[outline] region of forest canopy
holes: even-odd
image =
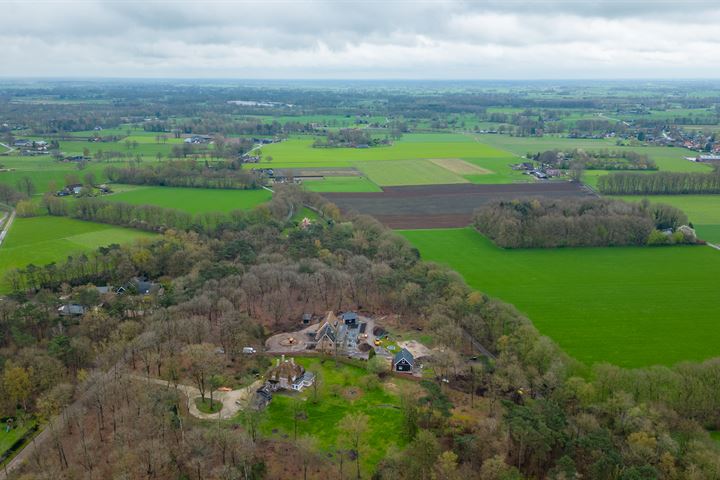
[[[484,206],[477,210],[474,217],[474,225],[478,231],[500,246],[506,248],[549,248],[560,247],[646,245],[656,230],[674,230],[688,223],[687,216],[677,208],[662,204],[652,204],[646,201],[635,203],[604,199],[572,200],[543,200],[533,199],[498,202]],[[693,243],[696,239],[682,234],[673,239],[673,243]]]

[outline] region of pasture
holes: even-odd
[[[126,243],[143,238],[153,238],[153,234],[132,229],[116,227],[104,224],[89,222],[62,217],[42,216],[30,218],[17,218],[9,231],[5,241],[0,248],[0,290],[5,290],[4,276],[7,271],[14,268],[21,268],[31,264],[38,266],[65,260],[69,255],[91,251],[101,246]]]
[[[643,198],[646,198],[652,202],[672,205],[684,211],[696,229],[698,236],[702,239],[711,242],[720,243],[720,195],[673,195],[657,196],[653,195],[648,197],[636,196],[620,196],[612,198],[620,198],[627,201],[639,201]]]
[[[720,254],[707,246],[587,248],[502,250],[470,228],[436,230],[408,230],[400,232],[420,251],[423,259],[447,264],[464,276],[470,286],[512,304],[529,317],[540,331],[553,339],[570,355],[585,363],[608,362],[627,367],[639,367],[657,364],[672,365],[686,360],[698,361],[720,355],[720,327],[717,322],[720,298],[717,294],[717,276],[720,271]]]
[[[360,176],[342,176],[340,177],[325,177],[321,180],[306,181],[302,184],[306,190],[317,192],[378,192],[382,190],[366,177]]]
[[[274,396],[266,411],[261,430],[265,435],[292,439],[294,435],[294,408],[298,408],[302,415],[297,424],[298,437],[308,435],[316,438],[320,449],[334,456],[342,445],[342,434],[337,423],[350,413],[362,413],[369,417],[368,428],[363,443],[365,447],[361,455],[361,465],[366,472],[370,472],[392,446],[401,446],[405,443],[401,433],[402,415],[400,408],[399,389],[403,387],[415,387],[411,382],[395,378],[379,383],[374,375],[359,367],[336,362],[329,359],[303,357],[294,359],[307,370],[318,373],[320,378],[317,403],[313,401],[312,386],[299,393],[279,393]],[[299,405],[294,407],[296,401]]]
[[[139,205],[144,204],[179,210],[194,214],[210,212],[227,212],[235,210],[248,210],[271,199],[272,193],[264,189],[254,190],[238,190],[216,189],[187,188],[144,186],[122,186],[122,191],[103,197],[108,200]]]
[[[511,169],[509,165],[516,162],[516,156],[479,142],[472,136],[460,134],[407,134],[392,145],[361,149],[355,148],[312,148],[312,138],[295,137],[283,142],[262,147],[263,160],[260,165],[276,168],[355,167],[362,171],[371,181],[380,186],[467,183],[507,183],[532,181],[529,177]],[[467,165],[458,173],[459,164],[443,165],[444,160],[461,161]]]

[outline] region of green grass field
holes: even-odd
[[[469,285],[512,304],[529,317],[541,332],[553,338],[570,355],[588,364],[606,361],[629,368],[657,364],[671,365],[686,360],[697,361],[720,355],[720,326],[717,321],[720,298],[717,292],[717,277],[720,270],[720,255],[716,250],[703,246],[645,248],[637,247],[502,250],[471,229],[401,231],[419,250],[423,259],[445,263],[462,274]]]
[[[358,176],[349,176],[347,177],[326,177],[322,180],[307,181],[302,184],[306,190],[317,192],[378,192],[382,190],[366,177]]]
[[[704,240],[715,243],[720,243],[720,195],[673,195],[657,196],[653,195],[648,197],[636,196],[621,196],[612,198],[620,198],[627,201],[639,201],[643,198],[646,198],[652,202],[669,204],[681,209],[687,214],[690,221],[695,226],[698,236]]]
[[[306,369],[319,371],[320,375],[319,399],[317,403],[312,402],[312,388],[308,388],[298,394],[275,394],[266,411],[266,417],[260,428],[265,435],[287,435],[293,439],[294,429],[293,401],[297,398],[302,402],[302,410],[307,418],[298,421],[298,436],[310,435],[316,438],[320,448],[334,454],[340,446],[339,438],[341,434],[337,424],[344,417],[350,413],[362,413],[368,415],[369,419],[365,442],[366,450],[361,457],[361,463],[367,473],[382,459],[392,445],[402,446],[404,442],[400,433],[402,421],[398,395],[382,384],[370,389],[363,387],[363,380],[369,376],[365,369],[340,363],[336,366],[334,360],[322,360],[318,358],[297,358],[296,362],[302,364]],[[358,390],[358,395],[349,395],[349,387]],[[391,379],[395,385],[406,382],[398,379]]]
[[[9,169],[14,169],[14,171],[0,172],[0,182],[16,187],[19,180],[25,177],[30,177],[36,188],[36,193],[40,194],[48,191],[50,182],[56,182],[56,188],[60,188],[65,185],[65,178],[69,175],[74,175],[82,182],[85,174],[92,173],[98,182],[104,181],[104,170],[108,165],[90,162],[84,170],[78,170],[76,164],[72,163],[57,162],[48,156],[38,157],[0,157],[0,164]]]
[[[270,200],[272,196],[271,192],[263,189],[255,190],[239,190],[157,187],[149,187],[141,186],[133,188],[124,186],[124,191],[103,197],[108,200],[128,203],[153,205],[185,211],[189,213],[220,212],[227,212],[235,210],[246,210]]]
[[[281,168],[306,167],[353,166],[356,162],[371,161],[404,160],[442,158],[513,158],[509,154],[477,141],[471,136],[459,134],[407,134],[392,145],[362,149],[354,148],[312,148],[313,139],[305,137],[294,137],[284,142],[268,145],[262,148],[264,164],[268,156],[272,157],[271,166]]]
[[[62,217],[41,216],[30,218],[17,218],[13,224],[4,243],[0,248],[0,291],[7,287],[3,282],[5,273],[12,268],[21,268],[31,264],[38,266],[65,260],[69,255],[93,250],[98,247],[113,244],[128,243],[140,238],[152,238],[153,234],[132,229],[116,227],[98,223],[88,222]]]
[[[395,160],[387,161],[362,162],[355,165],[374,183],[381,186],[447,184],[468,183],[467,179],[427,160]]]
[[[4,454],[9,449],[20,439],[33,428],[36,423],[34,420],[29,420],[20,425],[17,426],[9,431],[6,431],[6,422],[0,422],[0,455]]]

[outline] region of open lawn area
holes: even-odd
[[[185,211],[189,213],[220,212],[227,212],[235,210],[246,210],[270,200],[272,196],[271,192],[264,189],[252,190],[237,190],[215,189],[136,186],[138,187],[123,186],[121,192],[103,197],[108,200],[128,203],[153,205]]]
[[[294,438],[294,402],[298,402],[302,418],[298,422],[298,436],[310,435],[316,438],[320,448],[335,456],[337,449],[342,447],[342,434],[337,423],[350,413],[362,413],[369,417],[367,432],[364,439],[365,451],[361,451],[361,463],[365,472],[370,472],[393,445],[402,446],[405,442],[401,434],[402,416],[400,408],[399,388],[418,388],[413,382],[392,378],[383,383],[378,383],[375,376],[370,374],[363,368],[327,360],[316,358],[296,358],[295,361],[303,365],[307,370],[319,373],[318,401],[314,403],[312,386],[299,393],[276,393],[269,405],[261,429],[265,435]]]
[[[9,431],[6,431],[6,422],[0,422],[0,457],[2,457],[11,447],[34,427],[36,423],[34,420],[29,420],[22,424],[18,424]]]
[[[151,238],[153,234],[132,229],[116,227],[104,224],[89,222],[62,217],[41,216],[30,218],[17,218],[11,228],[5,241],[0,248],[0,291],[6,290],[4,276],[7,271],[13,268],[21,268],[31,264],[39,266],[54,262],[59,262],[76,253],[87,252],[106,245],[128,243],[140,238]]]
[[[470,286],[514,305],[531,319],[541,332],[555,340],[567,353],[585,363],[608,362],[627,367],[636,367],[657,364],[671,365],[686,360],[698,361],[720,355],[720,326],[717,313],[720,306],[717,284],[720,262],[720,252],[706,246],[539,249],[505,250],[498,248],[471,228],[457,229],[401,231],[420,250],[423,259],[447,264],[464,276]]]

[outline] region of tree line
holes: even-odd
[[[565,151],[555,149],[528,155],[527,158],[531,158],[536,161],[560,169],[570,169],[575,162],[580,162],[585,170],[658,170],[657,164],[647,155],[625,150],[613,150],[605,149],[594,151],[587,151],[580,149]]]
[[[563,200],[532,199],[496,202],[480,207],[474,214],[474,226],[481,233],[503,248],[548,248],[582,246],[605,246],[642,245],[659,243],[651,235],[658,230],[676,229],[689,223],[687,217],[680,209],[664,204],[652,204],[647,201],[634,203],[605,199]],[[696,238],[683,235],[673,241],[677,243],[694,243]]]
[[[654,195],[691,194],[715,194],[720,193],[720,170],[716,168],[714,172],[709,173],[687,172],[659,172],[650,174],[628,173],[614,173],[598,178],[598,190],[604,194]]]
[[[243,169],[232,162],[202,163],[190,158],[190,160],[173,160],[152,165],[119,167],[111,166],[105,169],[106,176],[112,182],[129,184],[200,188],[239,189],[259,189],[266,183],[264,177],[253,169]]]

